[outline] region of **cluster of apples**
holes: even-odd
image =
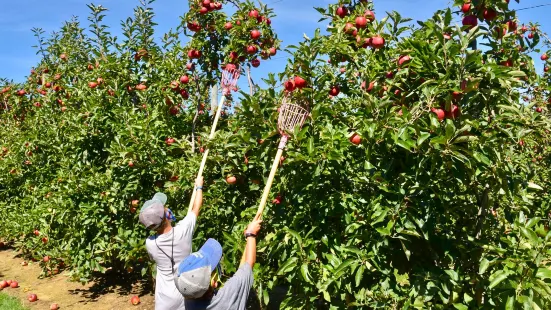
[[[341,19],[346,19],[351,21],[346,22],[344,29],[346,33],[351,35],[355,37],[358,44],[365,48],[370,47],[377,49],[383,48],[385,46],[385,42],[384,38],[378,35],[371,37],[362,37],[359,33],[360,30],[367,28],[368,24],[375,20],[375,14],[370,10],[366,10],[362,13],[354,17],[353,22],[349,15],[349,11],[346,6],[341,6],[336,9],[336,15]]]

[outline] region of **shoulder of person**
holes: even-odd
[[[196,220],[197,218],[197,216],[192,212],[188,212],[188,214],[181,220],[177,222],[176,226],[179,226],[184,225],[191,222]]]

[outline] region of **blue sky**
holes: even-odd
[[[31,67],[37,63],[39,58],[32,46],[37,43],[30,29],[34,27],[41,27],[48,33],[59,29],[63,22],[77,15],[83,25],[88,25],[87,17],[90,11],[85,4],[92,2],[85,0],[42,1],[30,0],[19,0],[17,1],[4,1],[0,15],[0,77],[21,81],[27,76]],[[326,26],[318,23],[319,15],[313,6],[324,6],[337,1],[321,0],[263,0],[274,8],[277,15],[272,24],[283,42],[283,46],[300,42],[303,38],[303,34],[311,35],[316,28]],[[384,12],[395,10],[405,17],[421,20],[430,17],[435,10],[446,7],[450,1],[442,0],[374,0],[377,18],[381,18]],[[187,1],[179,0],[158,0],[154,5],[158,25],[156,34],[158,38],[168,30],[177,26],[181,15],[187,10]],[[94,4],[109,8],[105,22],[111,26],[111,31],[116,34],[120,33],[120,21],[133,15],[133,8],[140,2],[137,0],[95,0]],[[519,11],[518,16],[522,22],[534,21],[542,24],[543,31],[550,33],[551,23],[544,24],[551,11],[551,6]],[[287,61],[285,52],[280,52],[269,62],[262,62],[261,66],[253,71],[253,77],[257,81],[269,72],[281,72]],[[512,0],[511,7],[516,9],[551,3],[551,0],[521,0],[520,5]]]

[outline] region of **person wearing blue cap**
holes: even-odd
[[[245,251],[245,261],[238,270],[224,285],[221,289],[217,290],[217,284],[216,277],[220,272],[219,264],[222,256],[222,248],[219,242],[213,239],[209,239],[198,251],[193,253],[178,264],[174,276],[175,284],[178,290],[183,296],[185,300],[185,308],[188,310],[230,310],[242,310],[246,309],[247,300],[254,281],[252,269],[256,261],[256,237],[261,227],[261,219],[255,218],[248,226],[245,232],[245,237],[247,241]]]
[[[177,289],[174,282],[173,273],[175,267],[175,263],[182,260],[191,254],[192,240],[193,234],[202,203],[202,194],[203,178],[201,177],[196,180],[195,189],[197,193],[193,208],[184,219],[180,221],[172,228],[172,222],[177,220],[172,211],[166,207],[167,197],[164,193],[156,193],[152,199],[145,202],[140,212],[139,217],[140,222],[148,229],[156,232],[156,234],[146,239],[146,248],[151,259],[155,261],[156,265],[155,310],[185,310],[184,299]]]

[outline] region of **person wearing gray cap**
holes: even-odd
[[[164,193],[156,193],[152,199],[145,202],[140,211],[139,218],[140,222],[148,229],[156,232],[156,234],[146,239],[146,248],[151,259],[155,261],[157,268],[155,292],[155,310],[181,310],[185,309],[184,299],[177,289],[174,282],[173,275],[173,268],[175,268],[175,262],[179,262],[191,254],[192,240],[193,234],[202,203],[202,194],[203,178],[201,177],[196,180],[195,189],[197,193],[193,208],[184,219],[180,221],[172,228],[172,222],[176,220],[171,210],[166,207],[167,197]]]
[[[256,239],[257,235],[260,230],[262,221],[256,217],[248,226],[244,234],[247,241],[245,249],[244,261],[237,271],[224,285],[221,289],[217,290],[218,284],[217,278],[220,274],[220,262],[222,255],[222,248],[219,242],[213,239],[209,239],[198,251],[193,253],[180,262],[174,270],[174,278],[175,284],[178,290],[185,298],[185,309],[190,310],[242,310],[246,309],[248,297],[254,281],[252,270],[256,261]]]

